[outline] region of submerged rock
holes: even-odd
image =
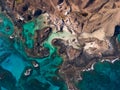
[[[11,74],[12,73],[4,69],[0,66],[0,86],[4,87],[9,90],[16,90],[16,82],[15,77]],[[11,84],[11,82],[12,82],[12,83]]]
[[[16,33],[15,37],[12,39],[20,38],[18,41],[21,40],[22,44],[20,48],[23,49],[17,49],[17,51],[22,50],[20,54],[26,54],[23,56],[27,59],[25,61],[29,62],[32,69],[27,69],[23,74],[31,77],[27,77],[21,85],[22,86],[23,84],[25,89],[29,88],[38,90],[38,88],[47,89],[51,90],[52,84],[54,88],[55,86],[55,90],[59,90],[61,84],[55,84],[58,82],[51,82],[56,80],[60,81],[56,74],[60,68],[59,73],[63,78],[67,84],[69,90],[77,90],[76,86],[75,86],[74,82],[81,80],[80,73],[85,69],[90,67],[94,63],[100,61],[103,59],[107,59],[120,58],[120,34],[119,30],[120,16],[119,18],[120,12],[120,4],[119,0],[19,0],[15,0],[12,5],[10,0],[4,1],[6,0],[0,0],[0,4],[5,4],[0,6],[5,10],[6,10],[7,14],[11,15],[11,20],[15,22],[20,20],[21,24],[22,24],[20,29],[17,28],[18,26],[15,29]],[[107,89],[111,89],[101,84],[103,82],[98,80],[98,82],[94,84],[94,79],[97,80],[99,76],[102,77],[101,74],[97,75],[96,71],[92,70],[94,71],[90,71],[90,77],[88,71],[86,76],[85,74],[88,87],[91,88],[87,90],[96,89],[98,84],[100,84],[99,88],[106,87]],[[9,20],[3,20],[1,18],[0,22],[1,32],[6,31],[3,34],[13,34],[8,30],[13,30],[14,28],[11,28],[11,24],[8,24]],[[106,84],[111,86],[112,85],[107,83],[110,81],[108,77],[104,76],[105,82]],[[49,82],[49,85],[44,87],[43,82]],[[63,63],[61,66],[62,60],[57,54],[59,54],[63,59]],[[117,89],[114,87],[120,83],[116,82],[117,84],[110,88]],[[94,89],[91,84],[91,83],[96,85]],[[36,73],[38,67],[40,67],[38,71],[41,73]],[[92,77],[92,74],[96,74],[94,75],[98,77]],[[5,59],[5,57],[1,57],[0,59]],[[35,61],[31,63],[30,59]],[[33,84],[37,84],[35,88]],[[2,30],[4,25],[5,27],[3,31]],[[111,74],[112,77],[116,74]],[[37,77],[33,78],[32,75]],[[83,86],[80,87],[84,88],[84,84]],[[24,28],[21,30],[22,26]],[[41,80],[42,84],[39,82]],[[117,79],[111,78],[115,80]],[[7,25],[6,22],[7,21]]]

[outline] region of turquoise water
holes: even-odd
[[[5,14],[1,13],[0,14],[0,32],[4,33],[6,35],[11,35],[14,31],[14,26],[10,19],[8,17],[7,18]]]
[[[13,80],[10,80],[10,81],[6,79],[5,81],[7,82],[3,83],[5,82],[0,82],[6,85],[2,86],[4,85],[1,86],[9,90],[16,90],[20,88],[20,90],[66,90],[66,86],[64,81],[62,79],[57,73],[58,69],[62,62],[62,58],[60,57],[55,53],[50,57],[43,59],[33,59],[39,63],[40,67],[41,68],[34,68],[31,63],[34,60],[29,60],[29,59],[23,57],[20,53],[16,51],[14,47],[13,47],[11,46],[15,44],[10,42],[14,42],[9,40],[8,38],[4,39],[6,38],[0,37],[0,42],[1,40],[0,47],[0,57],[1,57],[0,61],[1,61],[0,65],[3,70],[1,73],[5,74],[4,73],[3,71],[6,71],[10,73],[14,79],[15,84],[11,87],[12,86],[7,86],[7,84],[11,83],[9,82],[13,82]],[[25,77],[23,74],[24,71],[26,67],[30,67],[33,71],[31,75],[29,77]],[[8,56],[4,57],[6,53],[7,55]],[[12,43],[10,44],[12,45],[7,44],[8,43]],[[9,42],[7,42],[7,39],[8,39]],[[3,45],[5,44],[6,46]],[[7,79],[7,76],[6,77]]]
[[[24,39],[26,40],[25,44],[19,37],[12,39],[11,39],[8,37],[14,33],[14,26],[10,19],[6,16],[4,14],[0,14],[0,90],[68,90],[65,81],[59,76],[58,72],[59,68],[63,61],[62,57],[59,56],[56,52],[57,49],[52,46],[51,45],[51,44],[47,42],[51,40],[46,41],[43,45],[44,47],[49,48],[50,52],[50,54],[48,57],[42,58],[35,58],[27,56],[26,52],[25,51],[25,45],[29,46],[28,47],[28,48],[32,48],[34,43],[33,39],[34,33],[34,23],[32,23],[32,22],[24,25],[23,27],[23,31]],[[88,71],[86,71],[82,73],[82,77],[83,79],[77,83],[76,84],[77,88],[80,90],[120,90],[120,61],[115,61],[113,64],[109,62],[103,61],[105,62],[99,62],[94,65],[94,70]],[[30,69],[31,69],[30,74],[31,75],[25,76],[26,69],[27,70]],[[39,66],[40,67],[35,68],[32,63],[34,62],[37,62]],[[30,37],[29,38],[29,34],[30,32],[32,36]],[[28,29],[29,25],[29,24],[32,26]],[[118,34],[118,42],[120,36]]]
[[[48,42],[46,45],[44,46],[48,48],[52,51],[48,57],[44,58],[34,58],[27,56],[26,52],[25,51],[25,46],[21,39],[19,37],[12,39],[9,38],[9,36],[13,34],[14,28],[13,24],[12,23],[9,18],[0,14],[0,18],[5,22],[1,22],[0,25],[0,90],[66,90],[67,88],[65,83],[62,78],[58,75],[59,66],[61,65],[63,60],[62,59],[56,52],[56,49],[52,50]],[[31,69],[30,74],[31,75],[25,76],[25,73],[27,69]],[[33,62],[37,62],[39,66],[40,67],[35,68],[32,63]],[[7,31],[5,30],[7,26],[10,26],[10,31]],[[24,38],[28,41],[29,38],[27,37]],[[32,46],[31,46],[27,48],[32,48]],[[28,36],[27,34],[26,36]],[[31,41],[31,38],[30,39]]]

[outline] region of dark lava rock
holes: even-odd
[[[26,14],[23,16],[26,21],[32,20],[32,15],[28,14]]]
[[[52,28],[48,27],[45,28],[41,30],[36,30],[36,34],[37,34],[35,38],[34,45],[34,47],[33,48],[28,50],[27,48],[26,51],[27,52],[29,56],[36,57],[40,57],[41,58],[49,56],[49,49],[42,46],[42,43],[45,42],[43,41],[47,39],[49,35],[52,31]]]
[[[26,4],[22,7],[22,11],[27,11],[29,7],[29,4],[28,3]]]
[[[49,56],[50,52],[49,54],[49,49],[42,46],[35,46],[31,49],[26,49],[27,55],[32,57],[39,58],[43,58]]]
[[[103,53],[102,54],[103,57],[111,56],[115,56],[116,54],[116,52],[114,51],[107,51]]]
[[[41,57],[41,58],[49,56],[49,49],[47,48],[45,48],[41,46],[39,47],[34,47],[31,53],[30,54],[31,56],[36,57]]]
[[[24,24],[25,22],[19,19],[16,21],[21,24]]]
[[[37,17],[42,14],[42,10],[38,9],[34,12],[34,17]]]
[[[59,51],[59,54],[65,54],[66,52],[67,45],[66,47],[62,42],[60,46],[60,47],[58,51]]]
[[[69,60],[68,63],[73,66],[78,67],[82,67],[80,68],[86,67],[89,63],[94,61],[94,62],[98,61],[100,57],[96,55],[89,55],[86,53],[81,51],[81,53],[79,53],[79,57],[77,54],[77,58],[76,56],[73,60]]]
[[[62,39],[59,39],[57,38],[52,40],[52,44],[55,46],[61,46],[62,43]]]
[[[37,35],[36,41],[37,40],[36,42],[41,43],[48,38],[48,37],[52,31],[52,28],[48,27],[45,28],[41,30],[38,30],[36,31]]]
[[[60,4],[64,2],[64,0],[58,0],[58,4]]]
[[[61,54],[65,54],[66,53],[66,49],[67,47],[64,43],[62,39],[55,38],[57,39],[53,39],[52,42],[53,45],[59,47],[58,51],[60,55]]]
[[[58,49],[59,54],[64,54],[66,51],[66,47],[60,47],[59,51]]]
[[[83,68],[87,66],[92,60],[93,62],[93,59],[89,60],[88,60],[83,57],[81,58],[75,59],[75,67],[79,67]]]
[[[120,26],[118,25],[116,26],[115,27],[114,36],[118,36],[116,35],[120,34]]]

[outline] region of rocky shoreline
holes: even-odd
[[[80,74],[82,71],[94,69],[93,68],[94,63],[104,60],[109,60],[110,62],[114,62],[115,60],[120,58],[120,48],[118,40],[116,35],[114,35],[115,31],[115,27],[120,25],[120,19],[119,17],[120,11],[119,5],[120,7],[119,1],[115,0],[96,0],[92,2],[89,0],[85,0],[84,2],[81,0],[64,0],[60,2],[59,0],[51,0],[47,1],[35,0],[35,2],[26,0],[27,1],[21,0],[18,2],[10,3],[11,0],[7,0],[6,4],[1,0],[0,1],[5,4],[6,7],[2,6],[3,10],[5,10],[7,15],[9,16],[16,26],[16,32],[18,31],[21,35],[22,33],[22,28],[21,24],[23,24],[27,22],[34,21],[36,25],[34,29],[35,34],[32,35],[34,36],[28,36],[30,37],[34,40],[33,47],[32,49],[25,46],[26,47],[25,49],[28,55],[28,56],[41,58],[50,56],[50,52],[49,49],[44,47],[44,41],[48,41],[50,45],[55,47],[58,49],[57,53],[61,56],[63,57],[63,63],[60,67],[59,73],[67,83],[69,90],[76,90],[78,89],[74,86],[74,82],[79,81],[81,78]],[[37,20],[35,21],[36,18],[40,21],[42,17],[39,16],[44,16],[45,18],[40,27],[41,22],[38,24]],[[23,38],[22,39],[22,41],[25,42],[27,41],[25,37],[23,36],[18,35],[17,37]],[[44,28],[37,30],[42,27],[42,24]],[[15,17],[10,17],[13,15]],[[14,5],[14,10],[13,7],[13,3]],[[7,8],[9,7],[10,9]],[[13,10],[12,12],[10,11]]]

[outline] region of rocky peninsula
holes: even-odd
[[[59,68],[58,72],[60,76],[65,82],[67,84],[68,90],[78,90],[74,83],[79,81],[82,80],[81,73],[91,67],[94,63],[99,62],[103,60],[107,60],[111,61],[117,58],[119,59],[120,57],[120,5],[120,1],[118,0],[0,0],[1,13],[3,13],[7,15],[15,26],[14,33],[8,36],[13,38],[19,38],[23,45],[24,49],[27,55],[28,56],[32,58],[39,58],[54,57],[55,49],[57,54],[63,58],[63,61]],[[33,59],[33,64],[35,68],[36,62],[38,66],[38,61],[34,61]],[[2,21],[0,16],[0,25]],[[24,73],[25,74],[27,73],[29,69]],[[32,70],[31,67],[30,70]]]

